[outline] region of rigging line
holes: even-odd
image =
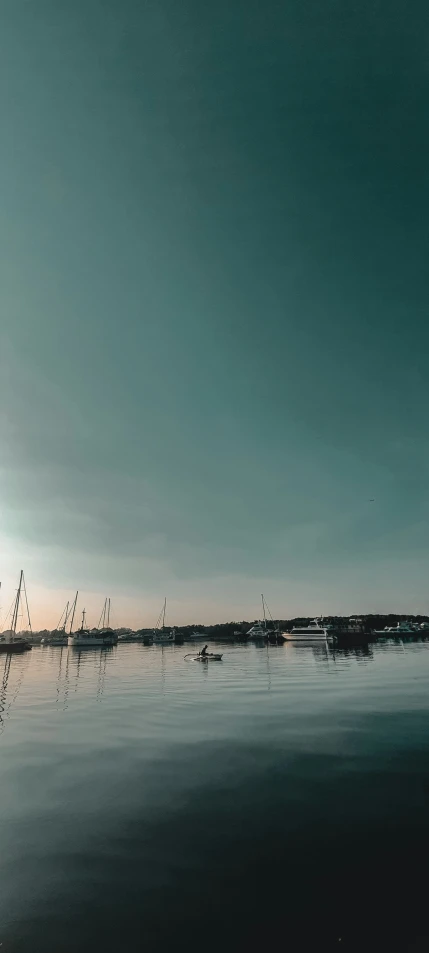
[[[162,627],[166,626],[165,625],[166,600],[165,598],[163,607],[158,617],[155,628],[157,631],[160,627],[161,619],[162,621]]]
[[[1,630],[2,631],[3,631],[6,623],[10,615],[16,599],[16,597],[14,597],[11,604],[7,614],[5,617]]]
[[[23,577],[23,570],[20,570],[19,584],[16,595],[14,608],[12,618],[11,629],[13,634],[15,636],[21,602],[22,583]]]
[[[23,584],[25,597],[27,613],[29,627],[31,634],[32,632],[32,628],[30,616],[29,609],[27,594],[24,575],[23,576],[23,580],[22,578]]]
[[[72,628],[73,626],[75,613],[78,595],[78,591],[77,590],[72,609],[71,621],[70,626],[70,633],[72,632]]]
[[[62,621],[64,613],[64,610],[63,610],[60,617],[59,622],[58,622],[56,627],[56,631],[59,631]]]
[[[272,622],[274,623],[274,620],[272,616],[271,612],[267,603],[265,599],[264,598],[265,607],[269,615]]]
[[[67,613],[69,604],[67,601],[67,604],[61,615],[61,616],[56,628],[57,631],[60,631],[63,618],[64,614],[65,615],[64,628],[67,620]]]
[[[63,630],[65,633],[68,618],[69,616],[69,602],[68,600],[66,607],[66,612],[63,626]]]
[[[106,609],[106,603],[107,599],[105,599],[102,611],[99,620],[97,628],[99,629],[104,626],[105,615]]]

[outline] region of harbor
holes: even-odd
[[[308,643],[323,641],[347,646],[370,644],[379,640],[396,638],[420,640],[429,637],[429,616],[368,615],[344,617],[329,616],[316,618],[304,617],[287,620],[274,620],[265,598],[261,595],[261,618],[252,622],[234,622],[215,625],[166,625],[167,601],[166,597],[155,626],[136,629],[111,625],[111,597],[104,599],[97,625],[90,628],[85,607],[80,610],[80,626],[74,627],[80,590],[68,601],[54,630],[32,630],[30,610],[24,573],[21,569],[17,591],[0,632],[0,653],[21,653],[36,645],[61,648],[67,646],[76,650],[133,643],[169,645],[180,644],[190,641],[196,644],[205,640],[218,640],[231,644],[249,641],[274,645],[290,641]],[[19,631],[17,622],[26,619],[27,627]],[[11,626],[6,628],[10,616]]]

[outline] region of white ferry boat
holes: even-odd
[[[286,640],[291,641],[312,641],[327,640],[331,634],[328,627],[320,624],[320,620],[315,619],[306,626],[294,626],[290,632],[284,632],[283,635]]]

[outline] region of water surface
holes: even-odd
[[[201,664],[183,659],[191,647],[130,645],[82,651],[37,646],[25,656],[0,660],[0,953],[136,950],[170,950],[176,947],[239,950],[275,943],[293,950],[368,949],[427,950],[426,904],[429,837],[429,642],[406,643],[392,642],[335,654],[324,645],[226,646],[222,663]]]

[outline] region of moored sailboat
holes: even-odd
[[[274,643],[284,641],[284,636],[279,630],[278,625],[276,627],[270,611],[263,594],[261,594],[261,598],[263,614],[263,621],[260,621],[254,624],[246,634],[246,638],[249,640],[259,640],[268,641]],[[269,613],[271,624],[270,628],[267,622],[267,611]]]
[[[105,644],[116,644],[118,641],[117,633],[110,627],[110,622],[111,602],[110,597],[106,597],[98,625],[98,633],[103,636],[105,640]]]
[[[165,597],[163,608],[157,621],[153,634],[153,643],[175,643],[175,629],[168,630],[165,626],[165,620],[167,600]]]
[[[16,635],[16,630],[20,605],[22,598],[22,593],[24,593],[25,599],[25,604],[27,613],[29,630],[32,631],[26,590],[23,569],[20,573],[19,584],[13,608],[11,628],[1,637],[0,644],[0,653],[5,654],[16,654],[32,649],[28,640]]]

